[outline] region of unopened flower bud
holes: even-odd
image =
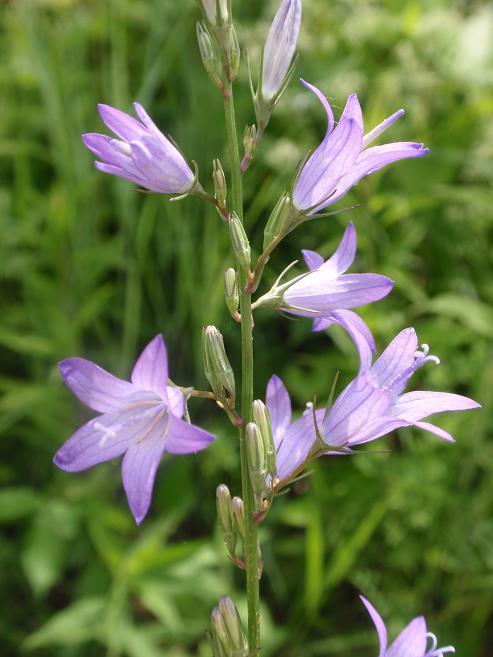
[[[276,204],[268,220],[264,230],[264,237],[263,248],[266,249],[271,244],[273,240],[284,232],[289,218],[291,208],[288,194],[283,194]]]
[[[214,657],[231,657],[232,654],[228,637],[221,612],[218,607],[214,607],[211,613],[211,645]]]
[[[265,449],[259,429],[255,423],[252,422],[247,424],[246,431],[247,452],[248,460],[248,467],[251,484],[255,496],[258,501],[262,500],[266,497],[267,491],[267,479],[268,473]]]
[[[245,635],[243,631],[240,615],[235,605],[229,597],[225,596],[220,599],[218,605],[231,649],[231,655],[235,657],[245,657],[248,653],[248,649]]]
[[[229,552],[233,555],[235,552],[237,536],[233,526],[233,521],[231,497],[230,492],[227,486],[221,483],[216,490],[216,505],[218,518],[222,531],[223,537]]]
[[[265,404],[260,400],[255,400],[252,406],[254,422],[255,422],[260,432],[265,452],[267,471],[273,480],[277,474],[276,463],[276,450],[272,432],[270,416],[269,412]]]
[[[221,207],[226,207],[227,195],[227,186],[226,179],[222,165],[219,159],[213,159],[213,178],[215,194],[215,197]]]
[[[233,25],[231,24],[228,29],[227,37],[226,50],[228,65],[228,78],[231,83],[237,76],[239,72],[241,52],[236,31]]]
[[[300,27],[302,9],[301,0],[283,0],[272,23],[263,51],[263,63],[261,83],[261,96],[266,102],[274,104],[288,83],[292,73],[294,56]]]
[[[226,304],[231,315],[235,318],[238,314],[239,296],[239,292],[236,272],[233,268],[229,268],[225,271],[224,278],[224,291]]]
[[[228,0],[201,0],[202,7],[209,22],[213,25],[217,25],[220,23],[226,23],[228,20]]]
[[[216,327],[212,326],[207,326],[203,332],[203,341],[204,371],[212,389],[220,399],[224,399],[229,403],[234,402],[235,394],[235,381],[233,371],[226,354],[224,346],[223,337]]]
[[[234,212],[229,219],[229,228],[231,241],[234,252],[239,264],[246,269],[250,267],[250,245],[244,228],[241,222]]]
[[[233,497],[231,504],[232,513],[234,526],[240,536],[244,538],[246,533],[245,526],[245,515],[244,504],[242,499],[238,497]]]
[[[198,43],[202,61],[206,71],[218,88],[222,89],[222,83],[221,79],[222,71],[222,64],[220,56],[217,50],[212,37],[206,26],[202,23],[197,23],[196,30]]]
[[[243,141],[245,156],[252,158],[257,145],[257,126],[254,124],[245,126]]]

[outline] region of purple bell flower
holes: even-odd
[[[423,420],[433,414],[448,411],[458,411],[479,408],[479,404],[469,398],[456,394],[426,391],[418,391],[402,394],[413,373],[427,362],[440,362],[436,356],[428,355],[429,347],[422,344],[422,351],[418,350],[417,337],[414,328],[406,328],[391,343],[370,369],[360,374],[343,390],[322,422],[321,437],[329,447],[340,448],[350,448],[356,445],[372,441],[398,428],[412,425],[432,433],[449,442],[454,442],[453,437],[441,428]]]
[[[397,160],[419,157],[427,154],[429,150],[419,143],[409,142],[398,142],[365,148],[400,117],[405,113],[403,109],[397,111],[364,136],[362,111],[356,94],[349,96],[338,125],[334,128],[334,117],[329,102],[318,88],[302,80],[302,84],[315,93],[327,113],[328,125],[326,134],[322,142],[305,163],[296,180],[293,193],[293,203],[296,209],[304,214],[313,215],[336,202],[364,177]]]
[[[89,407],[102,414],[85,424],[59,449],[54,458],[54,463],[60,468],[68,472],[78,472],[122,455],[122,480],[132,514],[138,524],[144,519],[150,505],[156,472],[164,452],[175,454],[195,453],[206,448],[215,437],[202,429],[181,420],[185,410],[184,396],[179,389],[168,385],[168,368],[166,347],[162,336],[158,335],[147,345],[134,366],[130,383],[115,377],[90,361],[80,358],[69,358],[59,364],[61,375],[65,383],[77,397]]]
[[[94,166],[101,171],[127,179],[142,187],[154,192],[166,194],[184,194],[191,191],[196,183],[195,175],[180,152],[160,131],[140,104],[134,102],[134,107],[140,121],[117,109],[103,104],[98,104],[98,110],[103,121],[110,130],[117,135],[118,139],[100,133],[90,133],[82,135],[83,143],[102,161],[96,161]]]
[[[379,641],[379,652],[378,657],[442,657],[447,653],[455,653],[454,647],[450,646],[439,648],[436,636],[427,630],[427,625],[424,617],[420,616],[412,620],[398,636],[388,648],[387,631],[384,621],[370,602],[361,595],[360,598],[365,606],[375,626]]]
[[[301,0],[283,0],[272,23],[263,51],[263,60],[261,84],[261,94],[263,99],[268,102],[274,101],[285,85],[286,79],[290,77],[290,72],[296,48],[301,22],[302,7]]]
[[[272,290],[258,300],[258,305],[270,304],[295,315],[314,319],[313,330],[320,331],[335,323],[340,325],[349,333],[359,352],[361,369],[366,369],[370,366],[375,348],[373,336],[364,321],[350,309],[380,300],[389,294],[394,284],[392,280],[380,274],[344,274],[352,264],[356,255],[357,236],[354,226],[350,222],[335,253],[326,262],[317,252],[306,250],[302,251],[306,263],[311,271],[279,286],[274,286]]]

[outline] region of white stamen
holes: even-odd
[[[103,448],[109,438],[116,438],[116,432],[108,427],[105,426],[98,422],[94,422],[93,426],[95,430],[100,431],[104,434],[103,435],[99,442],[99,448]]]
[[[439,365],[441,361],[437,356],[433,355],[428,355],[430,349],[428,344],[425,343],[421,345],[423,351],[415,351],[415,359],[422,359],[424,362],[431,361],[438,365]]]
[[[310,415],[313,411],[312,412],[313,406],[313,402],[309,402],[306,402],[306,406],[304,412],[303,411],[303,416],[305,416],[310,413]]]
[[[437,648],[438,643],[436,635],[430,632],[429,631],[425,636],[431,640],[431,645],[428,651],[426,652],[424,657],[442,657],[446,653],[455,653],[455,648],[452,646],[446,646],[442,648]]]

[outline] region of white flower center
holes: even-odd
[[[438,644],[436,636],[433,633],[429,632],[426,635],[427,638],[431,640],[431,645],[423,657],[443,657],[444,654],[449,653],[455,653],[455,648],[452,646],[447,646],[440,648],[437,647]],[[425,347],[425,345],[422,346]]]

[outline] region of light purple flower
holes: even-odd
[[[412,425],[430,432],[450,442],[454,441],[453,437],[441,428],[422,420],[431,415],[446,411],[457,411],[478,408],[479,404],[469,398],[455,394],[425,391],[418,391],[402,394],[410,378],[415,371],[427,362],[432,361],[439,364],[438,357],[428,355],[429,347],[422,344],[422,351],[418,351],[417,337],[414,328],[407,328],[396,337],[369,370],[358,375],[341,393],[324,419],[321,428],[322,439],[331,447],[349,447],[374,440],[400,427]]]
[[[302,252],[306,263],[311,272],[298,280],[286,289],[283,296],[283,309],[295,315],[314,318],[313,331],[320,331],[335,323],[341,325],[350,335],[358,349],[362,369],[366,369],[370,366],[375,347],[373,336],[364,321],[349,309],[358,307],[379,300],[388,295],[394,284],[392,280],[384,276],[376,274],[344,274],[352,264],[356,255],[357,237],[354,226],[350,222],[335,253],[326,262],[317,252],[306,250]]]
[[[349,96],[338,125],[334,128],[334,117],[329,102],[318,88],[302,80],[303,85],[314,92],[322,104],[327,114],[328,124],[326,135],[320,145],[309,158],[300,171],[294,187],[293,198],[294,206],[301,212],[311,215],[316,213],[336,202],[364,177],[395,161],[407,158],[421,157],[430,151],[421,144],[412,142],[398,142],[365,148],[376,138],[404,114],[404,110],[398,110],[365,136],[364,132],[362,112],[356,93]]]
[[[263,61],[261,85],[261,94],[263,99],[269,102],[273,100],[282,89],[291,66],[296,48],[300,28],[302,9],[301,0],[283,0],[272,23],[263,51]]]
[[[168,386],[168,368],[166,347],[162,336],[158,335],[147,345],[134,366],[130,383],[115,377],[90,361],[80,358],[70,358],[60,362],[60,372],[65,383],[78,398],[101,415],[85,424],[59,449],[54,458],[54,463],[60,468],[68,472],[81,471],[124,454],[122,465],[122,480],[131,511],[137,523],[141,522],[149,510],[156,472],[164,451],[174,454],[192,453],[205,449],[215,437],[211,434],[182,420],[185,408],[183,395],[176,387]]]
[[[289,394],[283,382],[278,376],[274,375],[269,380],[266,393],[266,405],[269,411],[274,442],[276,449],[276,458],[277,476],[281,481],[287,479],[306,459],[316,439],[316,435],[311,404],[307,403],[307,408],[303,415],[292,423],[292,417],[291,402]],[[317,420],[320,424],[323,417],[324,409],[316,412]]]
[[[90,133],[82,135],[83,143],[102,161],[96,161],[94,166],[101,171],[127,179],[151,191],[166,194],[183,194],[190,191],[196,182],[194,174],[180,152],[160,131],[139,103],[133,104],[140,121],[117,109],[103,104],[98,104],[98,110],[103,121],[110,130],[117,135],[118,139],[98,133]]]
[[[385,624],[382,618],[370,602],[361,595],[360,598],[365,606],[375,626],[379,641],[379,652],[378,657],[442,657],[447,653],[455,653],[454,647],[450,646],[439,648],[437,646],[437,639],[435,635],[427,630],[427,625],[424,617],[420,616],[412,620],[398,636],[388,648],[387,643],[387,632]]]

